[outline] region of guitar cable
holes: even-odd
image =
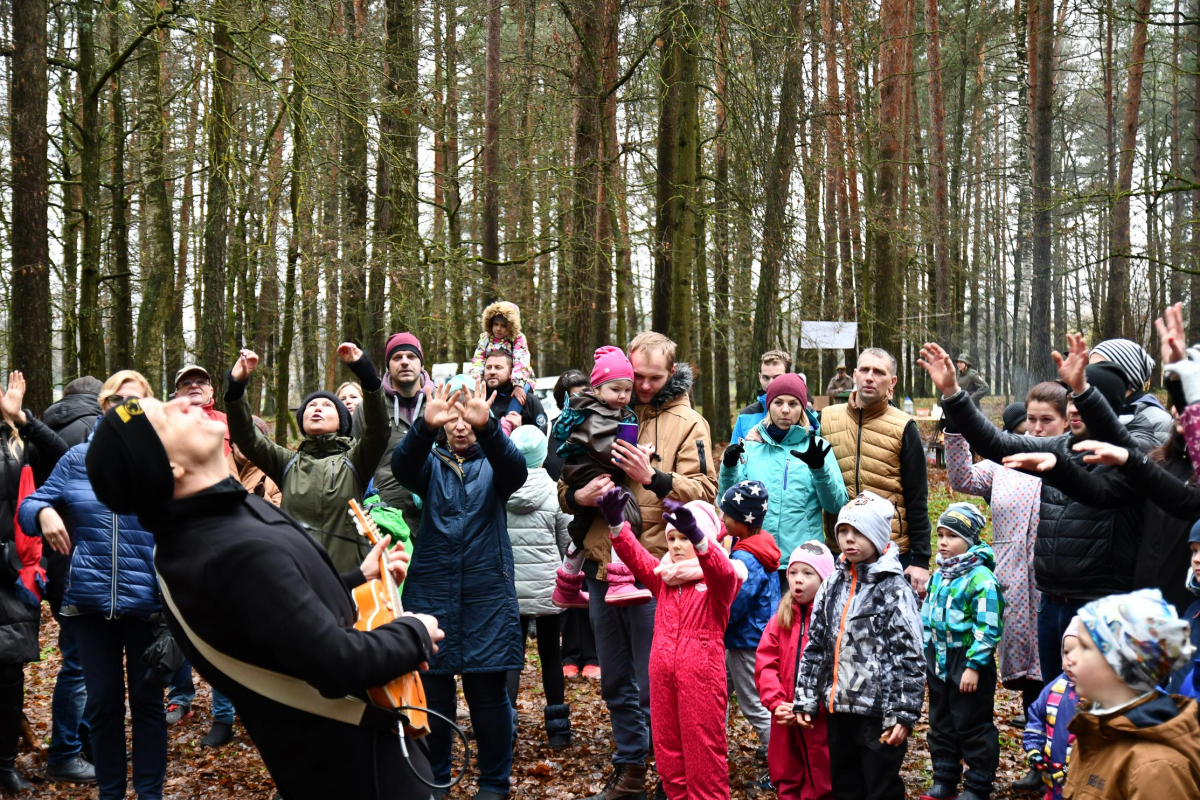
[[[406,737],[402,723],[399,727],[399,742],[402,754],[408,764],[409,768],[421,783],[433,790],[447,792],[459,783],[465,775],[470,763],[470,747],[468,738],[463,730],[452,720],[440,713],[431,709],[412,706],[399,706],[396,711],[420,711],[436,717],[444,721],[461,740],[464,748],[464,765],[457,777],[453,777],[449,783],[443,785],[430,782],[424,778],[412,763],[406,742]],[[379,774],[376,772],[376,782]],[[373,758],[375,754],[373,746]]]

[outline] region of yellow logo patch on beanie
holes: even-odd
[[[114,408],[119,418],[125,423],[130,422],[133,416],[144,415],[144,411],[136,398],[131,398]]]

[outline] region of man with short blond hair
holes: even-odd
[[[693,375],[687,363],[675,363],[676,345],[670,338],[655,332],[642,332],[630,342],[628,353],[634,372],[634,407],[638,420],[638,446],[618,440],[613,445],[613,463],[627,474],[623,482],[633,493],[640,507],[643,523],[640,541],[656,559],[666,554],[666,527],[662,520],[664,498],[685,502],[698,499],[713,502],[716,492],[716,465],[712,457],[710,428],[704,418],[693,409],[689,398]],[[612,772],[602,791],[588,800],[644,800],[650,727],[649,710],[649,655],[653,632],[656,602],[618,607],[605,602],[611,553],[609,530],[602,515],[597,514],[584,539],[584,567],[601,674],[601,694],[609,710],[616,750]],[[596,506],[600,496],[615,485],[607,473],[573,492],[560,480],[559,497],[563,510],[573,513]]]

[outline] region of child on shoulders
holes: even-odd
[[[832,800],[832,790],[825,713],[818,710],[809,729],[802,729],[797,723],[793,702],[799,664],[808,640],[814,600],[822,583],[834,570],[834,557],[823,543],[811,541],[798,546],[790,556],[786,574],[789,588],[779,604],[778,612],[768,623],[757,650],[755,671],[757,688],[763,705],[771,715],[771,730],[768,757],[769,776],[780,800]]]
[[[779,569],[781,553],[772,535],[763,531],[761,526],[766,514],[769,499],[766,486],[758,481],[743,481],[729,488],[722,498],[720,507],[726,532],[735,539],[730,557],[746,568],[747,575],[731,607],[728,627],[725,634],[726,666],[742,713],[759,737],[761,757],[766,758],[771,732],[771,716],[761,703],[755,683],[756,651],[766,627],[779,603],[779,584],[776,574]]]
[[[822,585],[814,601],[808,640],[801,662],[795,702],[799,727],[811,730],[821,705],[828,709],[827,724],[832,782],[835,797],[868,797],[883,800],[905,800],[905,786],[899,774],[907,751],[907,739],[920,716],[925,694],[925,667],[922,651],[921,619],[916,595],[903,574],[897,545],[889,540],[895,509],[889,501],[867,490],[841,508],[835,530],[841,551],[837,569]]]
[[[939,518],[937,528],[937,569],[930,580],[921,612],[929,693],[929,723],[928,742],[933,770],[933,785],[921,800],[988,800],[999,764],[999,733],[992,720],[997,676],[995,652],[1001,636],[1003,601],[999,585],[992,571],[995,562],[991,548],[979,539],[987,521],[973,504],[960,502],[951,504]],[[964,790],[958,793],[964,759],[967,765]]]
[[[501,418],[512,412],[519,414],[524,405],[527,391],[532,391],[535,378],[527,340],[522,332],[519,308],[513,302],[499,301],[486,306],[482,316],[482,331],[472,358],[469,374],[478,382],[484,378],[484,365],[489,350],[502,349],[510,353],[513,361],[511,376],[513,387],[513,396],[508,408],[495,416]]]

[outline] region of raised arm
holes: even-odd
[[[371,360],[361,349],[350,343],[344,343],[338,347],[338,357],[357,378],[362,386],[364,395],[360,405],[363,423],[361,434],[354,442],[347,456],[360,475],[370,475],[376,470],[385,455],[390,436],[386,404],[381,381]]]
[[[653,570],[659,565],[659,561],[653,558],[641,543],[636,539],[628,522],[624,522],[619,534],[611,540],[612,547],[620,557],[621,561],[628,566],[634,575],[656,598],[664,587],[663,582]]]
[[[227,420],[231,440],[251,462],[261,469],[265,475],[282,488],[284,467],[295,456],[294,452],[272,441],[253,424],[252,414],[245,392],[246,385],[259,360],[257,355],[251,351],[243,350],[228,377],[228,385],[224,397],[226,406]]]
[[[950,487],[955,491],[985,498],[990,501],[992,490],[994,473],[997,467],[995,462],[986,460],[977,464],[973,463],[972,455],[969,444],[961,434],[945,432],[945,453],[947,468],[947,477]]]

